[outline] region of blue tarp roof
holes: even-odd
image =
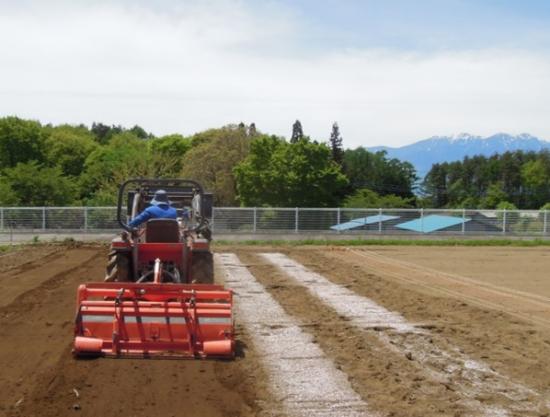
[[[438,215],[429,215],[424,217],[396,225],[395,227],[407,230],[424,233],[428,233],[440,230],[470,221],[471,219],[467,218]]]
[[[371,224],[388,221],[389,220],[397,219],[401,216],[377,215],[372,216],[367,217],[354,219],[345,223],[340,224],[332,226],[331,227],[332,230],[340,231],[347,230]]]

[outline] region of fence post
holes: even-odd
[[[506,234],[506,213],[507,215],[506,209],[503,209],[503,235]]]
[[[379,215],[378,230],[379,234],[383,233],[382,232],[382,208],[379,208],[379,212],[378,217]]]
[[[545,210],[544,213],[544,220],[543,231],[543,235],[546,235],[547,233],[547,218],[548,210]]]
[[[464,207],[462,210],[462,233],[464,236],[465,232],[466,216],[466,210]]]
[[[419,210],[421,210],[421,232],[424,233],[424,209],[423,207]]]
[[[4,209],[2,206],[0,209],[0,230],[4,231]]]
[[[337,224],[339,225],[341,221],[341,210],[339,206],[337,209]]]
[[[88,228],[88,206],[84,207],[84,231],[87,232]]]
[[[214,227],[215,223],[214,224],[215,214],[215,207],[213,207],[212,211],[212,215],[210,225],[211,225],[211,229],[212,233],[214,231]]]
[[[254,207],[253,212],[253,233],[256,233],[257,227],[257,209],[258,208]]]
[[[299,229],[299,209],[297,206],[295,209],[295,233],[298,233]]]
[[[45,231],[46,229],[46,208],[44,207],[42,207],[42,230]]]

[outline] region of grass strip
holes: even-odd
[[[251,240],[235,241],[222,239],[213,241],[214,246],[277,246],[364,246],[464,246],[468,247],[489,246],[531,247],[546,246],[550,246],[550,240],[540,239],[533,239],[432,239],[348,239],[338,240],[316,239],[292,240]]]
[[[0,254],[5,254],[9,252],[14,250],[17,246],[11,245],[0,245]]]

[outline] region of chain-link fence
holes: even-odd
[[[9,231],[18,232],[41,232],[72,231],[95,232],[107,232],[119,229],[116,219],[116,207],[44,207],[40,208],[36,207],[10,207],[8,208],[0,208],[0,231],[5,232]]]
[[[233,208],[221,207],[214,209],[211,224],[213,231],[218,234],[242,234],[313,233],[368,235],[499,235],[548,236],[549,211],[471,210],[414,209],[358,209],[336,208],[325,209],[315,208]],[[35,233],[78,232],[90,233],[115,232],[120,229],[116,219],[116,207],[6,207],[0,209],[0,232],[5,233],[31,232]]]

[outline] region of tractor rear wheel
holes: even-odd
[[[208,252],[195,252],[192,254],[191,277],[192,283],[207,284],[214,284],[214,278],[213,253]]]
[[[109,257],[106,269],[106,275],[104,281],[107,282],[125,282],[129,281],[129,259],[127,254],[115,251],[109,252]]]

